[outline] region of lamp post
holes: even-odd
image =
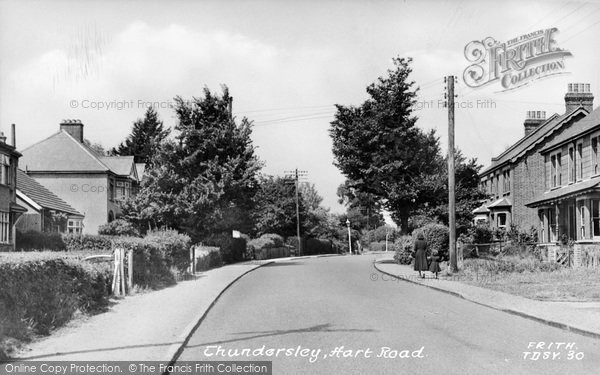
[[[346,221],[346,224],[348,229],[348,233],[349,251],[349,255],[352,255],[351,242],[351,237],[350,222],[348,218]]]
[[[386,231],[386,242],[385,249],[387,250],[385,250],[387,253],[388,249],[388,242],[389,232]]]

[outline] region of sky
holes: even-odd
[[[233,112],[237,119],[246,117],[255,123],[252,137],[266,174],[279,175],[295,168],[308,171],[305,181],[313,183],[324,199],[323,204],[338,213],[346,210],[337,202],[336,189],[345,179],[335,166],[328,129],[335,113],[335,104],[358,105],[368,98],[365,88],[392,67],[392,57],[412,57],[412,79],[420,88],[415,110],[418,126],[425,130],[435,129],[445,153],[447,146],[447,109],[443,107],[446,75],[456,75],[456,145],[467,157],[474,157],[486,167],[491,159],[523,136],[523,123],[527,110],[543,110],[549,115],[564,113],[564,95],[570,82],[590,83],[596,106],[600,101],[600,51],[597,47],[600,30],[600,2],[506,1],[198,1],[0,1],[0,129],[8,135],[11,123],[16,123],[18,149],[22,149],[56,132],[62,119],[80,119],[84,124],[85,138],[109,148],[124,140],[136,119],[142,117],[148,105],[154,105],[167,127],[177,122],[171,107],[175,95],[188,99],[201,96],[204,86],[218,93],[225,84],[234,98]],[[559,73],[506,92],[498,81],[480,87],[470,88],[462,77],[470,64],[464,52],[469,43],[491,37],[502,43],[548,27],[559,29],[553,34],[556,45],[572,54],[564,59]]]

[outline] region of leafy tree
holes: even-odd
[[[282,178],[270,176],[264,176],[260,179],[258,188],[254,198],[254,210],[252,216],[255,226],[255,232],[258,236],[268,233],[275,233],[286,237],[297,235],[296,215],[295,186],[287,180]],[[299,199],[300,207],[300,211],[304,211],[305,207],[303,199]]]
[[[346,217],[355,225],[357,229],[363,230],[364,229],[368,230],[383,225],[385,221],[382,212],[382,207],[378,198],[372,194],[362,192],[352,186],[352,182],[347,180],[337,188],[338,201],[340,204],[344,204],[348,207]]]
[[[165,129],[162,121],[159,120],[157,112],[150,106],[147,110],[143,119],[139,119],[134,122],[131,134],[118,146],[112,149],[111,153],[115,155],[129,156],[133,155],[136,163],[144,163],[148,162],[155,150],[159,142],[167,137],[170,133],[170,129]]]
[[[360,192],[371,194],[389,210],[395,219],[401,223],[402,230],[406,231],[409,216],[429,194],[423,188],[430,177],[439,173],[440,159],[439,141],[433,131],[426,133],[415,126],[416,118],[412,113],[417,91],[414,87],[414,82],[407,80],[412,70],[409,66],[411,59],[393,58],[394,69],[388,70],[388,74],[367,87],[368,99],[358,107],[336,105],[337,110],[334,121],[331,123],[330,134],[333,140],[333,152],[336,159],[335,164],[350,181],[353,187]]]
[[[209,89],[204,88],[204,97],[188,101],[175,97],[175,107],[178,123],[175,127],[176,134],[174,139],[165,139],[148,163],[147,178],[143,180],[140,192],[124,206],[126,217],[142,226],[165,226],[187,232],[196,242],[212,233],[240,228],[247,217],[257,185],[256,175],[262,165],[255,155],[251,137],[251,122],[244,117],[238,125],[227,109],[231,99],[226,86],[221,96],[211,93]]]
[[[87,139],[84,139],[83,144],[94,153],[98,156],[104,156],[108,154],[108,153],[104,148],[102,144],[97,142],[93,142]]]

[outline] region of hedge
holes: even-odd
[[[132,223],[122,219],[116,219],[99,227],[98,232],[101,235],[124,236],[130,236],[139,237],[140,235],[139,231],[134,227]]]
[[[223,266],[223,262],[219,246],[215,247],[203,246],[197,245],[199,246],[195,246],[195,254],[196,258],[195,271],[205,271],[214,268]]]
[[[112,279],[112,271],[109,264],[93,264],[74,258],[67,258],[64,254],[44,252],[42,253],[28,253],[27,257],[15,252],[17,256],[3,255],[0,259],[0,329],[0,357],[5,356],[2,352],[3,343],[9,337],[21,340],[28,340],[35,334],[46,335],[53,329],[67,323],[76,311],[89,312],[101,309],[107,305]]]
[[[420,231],[424,236],[427,243],[427,250],[430,255],[435,251],[437,251],[442,260],[449,260],[449,228],[442,224],[434,223],[430,223],[412,232],[412,236],[414,241]]]
[[[55,251],[63,251],[66,249],[66,245],[60,233],[52,232],[46,232],[32,231],[22,232],[18,230],[16,232],[16,249],[24,251],[41,250],[43,249]]]
[[[332,242],[328,240],[313,238],[308,238],[305,242],[304,252],[303,255],[329,254],[334,252],[334,250]]]
[[[411,264],[414,256],[413,251],[413,241],[411,236],[402,236],[396,240],[392,245],[395,252],[394,259],[397,263],[407,265]]]

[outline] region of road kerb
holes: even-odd
[[[482,306],[488,307],[496,310],[515,315],[525,318],[557,328],[579,334],[585,336],[600,339],[600,333],[589,331],[562,323],[543,318],[527,313],[515,310],[502,308],[488,303],[481,302],[457,292],[451,291],[445,289],[422,283],[384,271],[377,267],[378,262],[373,262],[373,267],[379,272],[395,278],[432,289],[438,291],[455,296]]]
[[[200,315],[187,325],[183,332],[176,341],[176,343],[171,345],[167,350],[165,357],[169,359],[168,365],[173,365],[177,360],[186,345],[191,337],[206,317],[210,311],[223,294],[235,283],[240,279],[249,273],[261,267],[274,263],[274,261],[268,261],[264,263],[256,265],[257,266],[246,271],[227,284],[227,286],[221,290],[211,303],[206,310],[199,314]]]

